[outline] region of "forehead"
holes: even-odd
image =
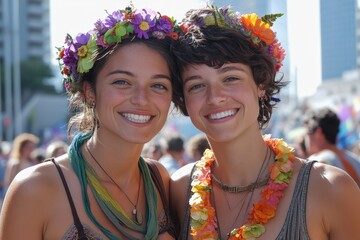
[[[168,63],[164,57],[157,50],[153,49],[148,46],[144,44],[138,43],[130,43],[120,47],[113,52],[108,58],[101,72],[104,72],[118,70],[120,69],[136,73],[145,71],[159,74],[160,73],[169,75],[170,73]]]

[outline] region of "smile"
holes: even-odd
[[[128,120],[135,123],[144,123],[148,122],[151,118],[151,116],[149,115],[142,115],[127,113],[122,113],[121,115]]]
[[[212,120],[217,120],[225,118],[232,116],[236,114],[238,110],[228,110],[226,111],[225,111],[213,114],[209,114],[207,117]]]

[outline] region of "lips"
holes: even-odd
[[[218,120],[233,116],[234,115],[239,111],[237,110],[233,109],[235,110],[229,110],[221,112],[210,114],[206,116],[208,119],[213,120]]]
[[[145,123],[149,122],[150,118],[151,120],[151,115],[142,115],[130,113],[121,113],[121,115],[129,121],[136,123]]]

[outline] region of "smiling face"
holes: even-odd
[[[162,56],[162,55],[141,43],[129,44],[121,47],[114,52],[100,71],[96,79],[96,94],[92,89],[88,83],[85,83],[85,91],[87,102],[90,103],[94,102],[96,107],[95,109],[100,126],[97,130],[99,134],[109,133],[121,138],[125,141],[129,142],[142,144],[148,141],[158,133],[163,126],[167,118],[172,96],[172,87],[170,73],[166,60]]]
[[[184,94],[186,107],[192,122],[198,129],[206,134],[211,139],[215,141],[227,141],[236,138],[249,128],[259,130],[257,118],[259,113],[258,99],[261,95],[261,91],[256,85],[251,71],[249,67],[240,63],[228,63],[217,69],[210,67],[204,64],[198,65],[188,65],[185,69],[182,76],[184,81]]]

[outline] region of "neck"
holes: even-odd
[[[263,164],[264,160],[266,161],[264,165],[266,167],[271,160],[270,157],[270,151],[267,152],[267,146],[263,139],[261,134],[257,135],[257,136],[245,139],[244,137],[241,141],[236,141],[223,143],[215,142],[209,139],[209,141],[216,158],[213,170],[215,175],[221,179],[221,180],[229,185],[246,185],[255,181]],[[264,159],[267,155],[267,159]]]
[[[139,181],[139,172],[138,163],[143,145],[137,144],[125,144],[114,141],[104,139],[95,134],[82,146],[82,152],[84,157],[94,168],[99,177],[104,180],[109,181],[108,177],[98,165],[100,165],[106,172],[109,175],[121,186],[126,186],[132,182]],[[86,144],[90,151],[91,155],[86,148]],[[92,158],[91,153],[93,156]]]

